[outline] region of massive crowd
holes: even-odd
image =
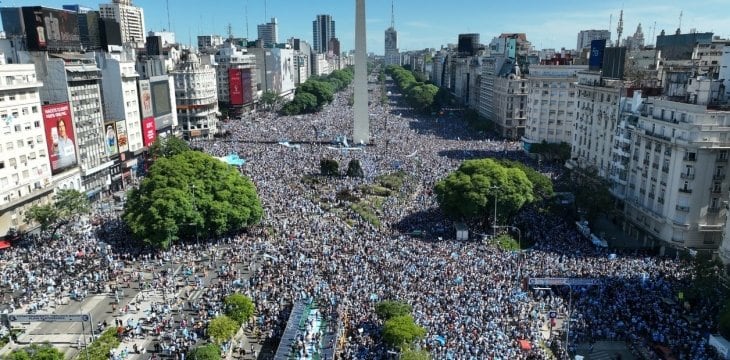
[[[654,257],[638,252],[618,252],[614,255],[590,245],[564,217],[527,208],[513,221],[536,244],[526,253],[505,252],[480,241],[463,242],[451,239],[451,224],[440,214],[432,190],[433,184],[458,166],[462,159],[478,156],[495,156],[527,161],[518,143],[470,134],[461,119],[448,112],[430,116],[416,115],[394,95],[387,107],[373,101],[369,110],[374,144],[361,150],[340,148],[329,141],[349,133],[352,116],[347,94],[337,94],[333,103],[317,114],[283,117],[264,111],[245,121],[230,121],[225,125],[230,134],[227,138],[192,142],[193,146],[218,157],[234,153],[247,161],[240,171],[253,179],[266,211],[262,224],[237,237],[220,240],[207,248],[210,269],[190,267],[189,275],[209,279],[193,285],[201,295],[195,302],[184,301],[190,293],[175,287],[174,275],[163,272],[146,286],[171,290],[154,313],[170,314],[154,317],[152,328],[177,334],[189,325],[201,330],[165,337],[160,346],[164,349],[188,346],[204,333],[201,324],[220,311],[222,297],[235,290],[249,295],[257,306],[256,328],[264,338],[276,340],[282,333],[294,302],[314,300],[334,325],[343,321],[347,330],[342,359],[381,359],[389,357],[379,333],[381,323],[373,309],[379,300],[396,299],[413,304],[415,322],[427,328],[427,336],[418,343],[436,359],[548,359],[547,353],[538,344],[548,323],[547,310],[573,314],[570,343],[623,339],[643,348],[652,343],[666,346],[680,359],[711,359],[703,335],[714,329],[710,303],[687,308],[675,299],[678,290],[692,279],[689,265],[682,260]],[[81,235],[65,232],[61,240],[48,244],[15,247],[0,254],[4,302],[14,307],[42,308],[48,300],[48,285],[56,288],[55,294],[86,296],[90,292],[113,291],[119,277],[152,267],[163,270],[166,259],[194,259],[204,250],[193,245],[176,245],[164,253],[121,245],[105,249],[99,242],[117,243],[125,237],[113,215],[104,222],[106,231],[88,232]],[[410,175],[399,196],[389,196],[378,213],[382,225],[376,226],[347,210],[336,194],[343,190],[352,191],[397,168]],[[314,185],[302,180],[304,175],[318,173],[321,158],[332,158],[344,165],[352,158],[361,161],[365,178],[324,178]],[[600,286],[530,290],[523,281],[527,277],[598,277]],[[555,336],[548,340],[559,358],[566,358],[564,338]],[[559,178],[561,169],[543,163],[544,170]],[[253,271],[245,280],[236,270],[244,266]],[[175,305],[196,315],[174,315]],[[425,235],[418,240],[407,234],[416,230]],[[279,141],[298,143],[299,147],[280,146]],[[526,340],[532,348],[523,350],[518,340]],[[225,274],[212,280],[207,271]],[[379,87],[373,88],[373,99],[379,99]],[[255,258],[257,266],[247,266]]]

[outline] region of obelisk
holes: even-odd
[[[368,108],[367,59],[365,0],[356,0],[355,42],[354,75],[354,113],[353,140],[353,144],[370,144]]]

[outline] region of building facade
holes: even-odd
[[[335,22],[330,15],[317,15],[315,20],[313,22],[313,48],[316,53],[327,53],[329,49],[329,40],[336,37]]]
[[[503,136],[510,139],[518,139],[524,136],[527,117],[527,107],[528,83],[526,78],[522,76],[519,66],[514,60],[502,57],[492,58],[484,59],[480,89],[479,114],[495,124],[498,132]]]
[[[385,44],[384,53],[384,59],[385,65],[400,65],[400,56],[398,48],[398,34],[396,30],[392,26],[385,30],[384,46]]]
[[[577,76],[578,72],[587,70],[587,66],[579,65],[531,65],[528,82],[529,90],[527,105],[527,123],[523,140],[530,144],[545,142],[550,143],[571,143],[573,132],[573,122],[575,118]]]
[[[28,230],[29,226],[24,219],[24,211],[33,205],[49,202],[53,192],[52,175],[50,166],[46,135],[39,92],[39,88],[44,85],[36,78],[35,67],[31,64],[8,64],[0,63],[0,119],[0,238],[6,236],[11,229],[19,232]]]
[[[122,42],[125,44],[130,44],[137,48],[144,48],[145,39],[146,35],[145,30],[144,13],[142,8],[134,6],[131,0],[113,0],[112,3],[99,5],[100,17],[113,19],[119,23],[121,28]]]
[[[254,94],[257,92],[259,84],[255,79],[257,79],[258,67],[256,57],[245,50],[229,42],[219,48],[214,57],[216,66],[215,66],[217,77],[218,97],[218,101],[223,104],[230,105],[230,88],[229,73],[230,69],[247,69],[251,75],[248,79],[249,80],[245,85],[242,81],[241,85],[246,87],[245,91]],[[251,101],[240,104],[235,104],[235,106],[246,105],[250,105],[257,98],[253,95]]]
[[[581,30],[577,36],[577,41],[576,50],[580,51],[585,48],[589,48],[593,40],[607,40],[607,42],[611,40],[611,32],[608,30]]]
[[[271,47],[275,46],[278,42],[278,25],[277,18],[271,18],[270,23],[260,24],[257,26],[258,38],[262,43],[263,47]]]
[[[172,73],[174,79],[177,108],[178,120],[183,138],[189,140],[197,138],[212,138],[217,131],[217,124],[218,104],[216,78],[216,70],[211,66],[202,64],[198,56],[192,53],[188,53],[183,56],[183,60]]]

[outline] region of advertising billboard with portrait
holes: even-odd
[[[73,127],[71,109],[68,102],[60,103],[42,106],[42,112],[48,152],[52,174],[57,174],[76,165],[77,161],[76,151]]]
[[[117,139],[118,149],[119,147],[119,152],[123,153],[129,151],[128,140],[128,135],[126,126],[126,122],[122,120],[116,122]]]
[[[105,154],[110,157],[119,154],[118,143],[118,139],[116,127],[116,122],[112,121],[107,121],[104,125],[104,142]]]
[[[229,85],[230,105],[244,105],[243,98],[242,75],[242,69],[232,68],[228,70],[229,80]]]
[[[143,118],[142,125],[143,146],[148,147],[155,141],[157,133],[156,132],[155,121],[154,117]]]
[[[139,80],[138,84],[139,86],[140,105],[141,109],[142,118],[145,118],[154,116],[152,102],[152,96],[151,91],[150,84],[149,80]]]
[[[248,104],[253,102],[254,98],[253,93],[253,89],[255,85],[254,82],[255,80],[251,69],[241,69],[241,80],[243,95],[242,94],[244,104]]]

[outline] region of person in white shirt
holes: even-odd
[[[59,169],[68,167],[76,164],[76,156],[75,147],[71,139],[69,138],[67,133],[65,121],[61,119],[57,124],[58,135],[59,135],[58,139],[57,148],[56,148],[58,159],[56,168]]]

